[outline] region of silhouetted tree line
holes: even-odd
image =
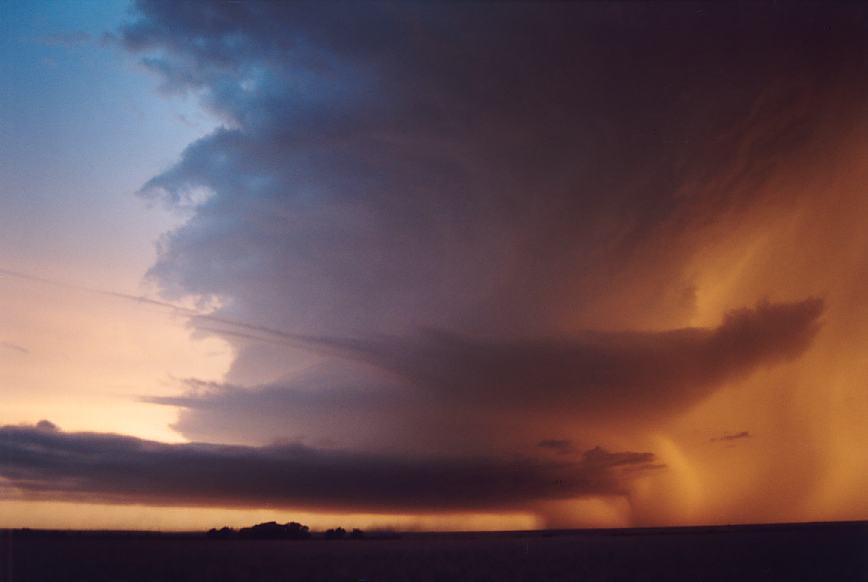
[[[326,540],[337,539],[343,539],[347,537],[347,533],[345,529],[338,526],[337,528],[329,529],[324,532],[324,536]],[[350,539],[361,539],[365,537],[364,532],[355,527],[349,535]]]
[[[272,521],[237,530],[227,527],[223,527],[219,529],[213,528],[206,533],[209,538],[222,539],[289,539],[298,540],[311,538],[311,533],[308,526],[295,522],[282,524]],[[354,528],[348,536],[344,528],[338,527],[324,531],[324,538],[328,540],[349,538],[354,539],[362,539],[366,536],[362,530]]]
[[[243,539],[307,539],[311,537],[309,527],[296,522],[291,522],[284,524],[279,524],[273,521],[255,525],[251,527],[242,528],[237,531],[228,527],[224,527],[218,530],[213,528],[207,532],[208,537],[224,539],[238,538]]]

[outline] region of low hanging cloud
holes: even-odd
[[[579,459],[565,463],[514,457],[402,457],[315,449],[297,445],[250,447],[204,444],[167,444],[112,434],[63,432],[42,423],[38,426],[0,426],[0,478],[26,498],[162,505],[336,509],[344,511],[406,511],[425,512],[477,510],[530,509],[536,502],[590,496],[626,495],[629,482],[640,472],[659,468],[651,453],[609,452],[599,447],[586,451]]]

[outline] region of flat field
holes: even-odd
[[[805,580],[855,582],[868,580],[868,522],[853,523],[628,530],[584,530],[572,531],[458,534],[404,534],[394,539],[277,541],[215,540],[196,535],[3,531],[0,578],[4,582],[71,581],[93,582],[240,581],[433,581],[471,580],[514,581],[768,581]]]

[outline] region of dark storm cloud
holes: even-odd
[[[142,2],[139,18],[123,31],[124,43],[141,52],[175,89],[198,89],[227,125],[190,146],[175,166],[149,182],[143,191],[178,205],[193,204],[202,190],[212,193],[187,224],[166,237],[153,275],[169,294],[197,293],[232,298],[230,310],[243,320],[296,330],[405,330],[408,323],[516,333],[546,333],[562,319],[564,310],[578,311],[662,225],[677,221],[686,229],[746,200],[775,167],[778,157],[810,133],[817,76],[834,78],[845,65],[830,66],[821,55],[847,56],[855,23],[839,15],[834,36],[803,11],[666,7],[655,10],[604,5],[347,4]],[[798,78],[779,85],[769,84],[795,71]],[[776,25],[776,38],[768,39],[768,23]]]
[[[47,420],[43,419],[38,422],[34,427],[39,430],[51,431],[55,431],[59,430],[57,426],[53,423]]]
[[[742,376],[759,366],[799,355],[809,344],[818,329],[823,301],[811,299],[802,302],[786,304],[763,303],[754,308],[730,312],[719,327],[712,329],[685,329],[662,332],[591,333],[575,338],[509,341],[480,339],[452,334],[431,332],[417,341],[381,340],[352,342],[343,347],[363,360],[401,375],[413,383],[437,392],[456,404],[478,403],[494,407],[504,405],[561,407],[565,404],[594,413],[611,408],[685,406],[725,380]]]
[[[279,425],[276,410],[285,411],[285,431],[308,434],[318,414],[336,426],[360,426],[360,432],[415,436],[398,424],[416,425],[417,439],[449,411],[450,426],[478,423],[466,445],[493,446],[483,429],[486,413],[507,426],[523,423],[525,409],[577,415],[604,412],[647,417],[684,409],[727,381],[804,351],[816,327],[820,302],[766,305],[731,314],[719,328],[660,332],[576,333],[587,326],[628,329],[638,315],[658,311],[688,319],[697,294],[687,264],[702,251],[693,235],[727,218],[748,216],[757,205],[791,205],[790,197],[765,201],[762,187],[818,130],[818,120],[865,96],[865,11],[854,6],[652,5],[601,3],[217,3],[144,1],[119,38],[163,78],[167,90],[197,92],[224,125],[188,147],[176,164],[144,185],[142,194],[191,211],[189,220],[163,238],[152,274],[167,298],[189,294],[220,297],[224,306],[214,317],[248,324],[247,330],[199,319],[198,328],[222,335],[239,349],[227,387],[172,403],[186,407],[179,424],[185,431],[219,430],[235,411],[238,426]],[[340,368],[339,358],[360,359],[373,370],[304,380],[310,391],[301,395],[285,377],[305,362]],[[317,341],[337,352],[312,356],[260,341],[263,328]],[[440,331],[416,335],[420,326]],[[272,333],[271,344],[287,343]]]
[[[288,379],[253,388],[191,381],[185,396],[147,398],[147,402],[183,408],[175,428],[191,439],[208,440],[222,438],[237,442],[262,442],[277,436],[363,448],[413,444],[436,448],[496,447],[488,435],[498,434],[498,440],[510,447],[549,428],[533,426],[527,414],[537,412],[551,419],[643,418],[647,421],[688,408],[722,383],[745,376],[756,369],[798,356],[810,343],[819,326],[822,301],[810,300],[788,304],[761,303],[757,307],[729,312],[721,326],[645,333],[587,333],[577,337],[509,342],[430,332],[419,337],[354,340],[331,338],[309,339],[310,348],[332,350],[350,361],[333,360]],[[543,440],[539,445],[554,449],[560,441]],[[502,435],[504,427],[514,438]]]
[[[537,445],[537,447],[555,452],[559,454],[571,454],[576,452],[571,440],[567,439],[542,439]]]
[[[191,380],[185,382],[185,393],[180,396],[148,397],[145,402],[180,407],[181,413],[173,428],[193,440],[244,443],[265,443],[277,438],[303,442],[316,446],[326,445],[376,450],[389,443],[428,442],[456,438],[456,434],[450,434],[449,427],[455,428],[456,416],[444,417],[442,410],[428,411],[416,390],[391,379],[336,362],[325,365],[315,366],[293,377],[259,386],[248,387],[222,383],[208,383]],[[422,438],[421,433],[429,434],[429,438]],[[464,441],[465,427],[460,438]]]
[[[408,510],[427,512],[450,510],[525,508],[540,500],[565,499],[588,495],[624,495],[627,472],[644,467],[653,468],[654,457],[651,453],[609,452],[597,447],[586,452],[577,461],[556,463],[523,458],[423,457],[407,458],[312,449],[298,445],[269,446],[260,448],[198,444],[167,444],[110,434],[61,432],[53,428],[0,426],[0,478],[26,495],[42,499],[68,499],[123,503],[265,507],[324,508],[373,511]]]

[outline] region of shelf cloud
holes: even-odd
[[[37,426],[0,426],[0,477],[28,498],[164,505],[330,509],[349,511],[422,511],[526,509],[539,501],[575,498],[590,495],[625,496],[625,484],[639,471],[656,467],[651,453],[610,452],[598,447],[587,451],[577,461],[556,462],[517,458],[441,457],[399,457],[314,449],[299,445],[255,447],[197,444],[167,444],[111,434],[63,432],[44,420]]]

